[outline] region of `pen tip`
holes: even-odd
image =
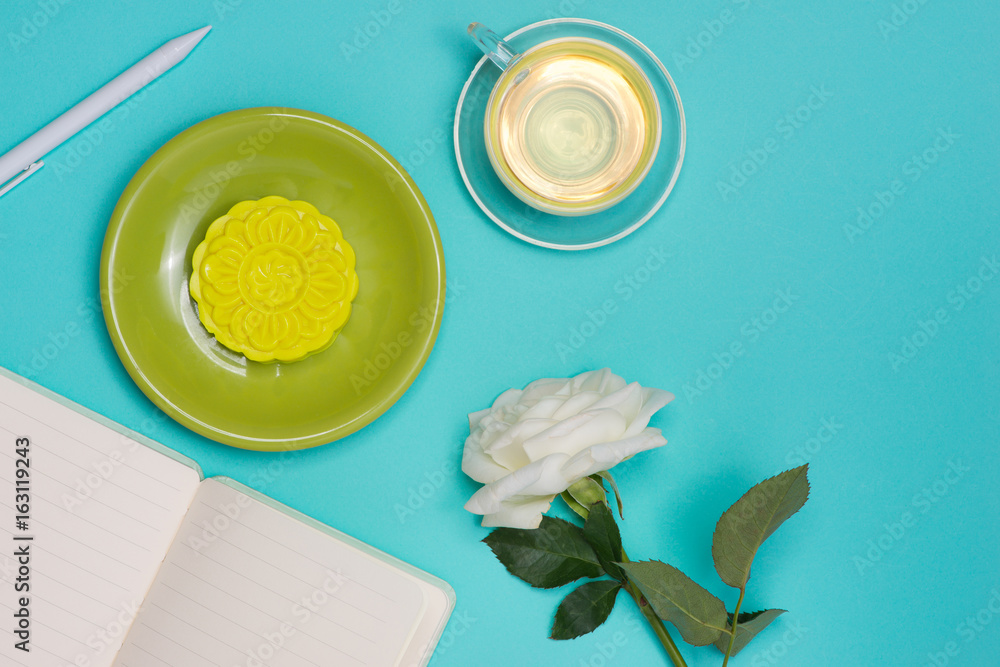
[[[181,36],[165,44],[163,48],[172,48],[174,53],[181,53],[181,58],[185,57],[204,37],[211,29],[209,25]]]
[[[207,25],[191,33],[191,37],[197,42],[204,38],[212,29],[212,25]]]

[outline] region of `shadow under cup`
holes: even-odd
[[[492,91],[486,110],[484,131],[487,153],[497,176],[513,194],[532,207],[560,216],[586,215],[607,209],[627,196],[641,183],[654,161],[660,141],[661,119],[657,97],[645,73],[631,58],[617,48],[595,39],[569,37],[546,41],[526,51],[504,70]]]

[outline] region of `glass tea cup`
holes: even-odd
[[[616,47],[591,38],[564,37],[543,42],[519,54],[493,32],[480,23],[470,24],[468,33],[503,72],[493,88],[487,104],[484,127],[487,154],[498,177],[513,194],[534,208],[561,216],[580,216],[604,210],[625,198],[639,185],[654,161],[660,141],[661,121],[659,104],[648,77],[632,59]]]

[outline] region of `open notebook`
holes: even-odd
[[[338,532],[227,478],[204,479],[195,463],[0,368],[0,483],[4,508],[0,520],[0,613],[4,617],[0,664],[33,667],[330,667],[418,667],[426,664],[454,606],[454,591],[444,582]],[[18,449],[30,459],[30,497],[26,530],[19,527],[15,490]],[[24,604],[27,598],[29,653],[17,649],[16,615]],[[14,591],[23,574],[15,550],[28,549],[27,590]],[[16,442],[26,437],[31,441],[26,453]]]

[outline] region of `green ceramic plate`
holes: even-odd
[[[355,129],[318,114],[290,109],[261,108],[230,112],[199,123],[168,142],[145,163],[126,188],[111,218],[102,253],[101,284],[105,319],[118,355],[140,389],[159,407],[186,427],[217,441],[242,448],[271,451],[304,448],[331,442],[358,430],[384,413],[415,379],[433,347],[443,312],[445,280],[443,252],[431,212],[410,176],[381,147]],[[348,323],[330,348],[299,362],[264,364],[250,361],[218,344],[200,323],[188,289],[193,251],[211,223],[237,202],[269,195],[306,200],[335,220],[356,252],[360,288]]]

